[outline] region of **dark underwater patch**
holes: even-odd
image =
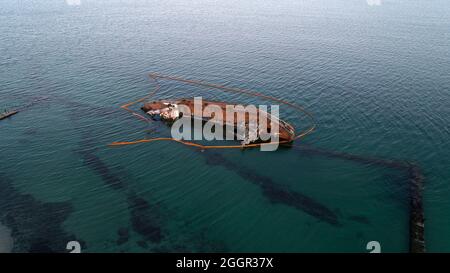
[[[146,249],[148,248],[148,245],[146,241],[141,240],[140,242],[139,240],[136,244],[140,247]]]
[[[310,146],[304,145],[299,146],[293,146],[292,149],[299,151],[303,155],[318,155],[332,158],[336,159],[340,159],[347,160],[367,165],[376,165],[385,167],[399,170],[403,170],[407,169],[409,165],[408,162],[399,160],[390,160],[372,157],[367,156],[363,156],[342,152],[322,149],[318,148],[314,148]]]
[[[81,155],[84,165],[90,169],[99,176],[101,177],[103,182],[107,185],[116,190],[125,188],[125,184],[119,176],[102,160],[95,154],[97,148],[94,142],[94,138],[90,131],[82,131],[80,145],[79,149],[75,150]]]
[[[117,232],[118,237],[117,241],[117,245],[121,245],[129,241],[129,236],[130,236],[128,228],[120,228]]]
[[[163,239],[161,224],[161,217],[156,206],[152,205],[144,199],[127,189],[128,186],[125,181],[102,160],[95,154],[96,148],[93,142],[93,138],[90,132],[83,132],[80,144],[80,148],[77,152],[82,156],[84,164],[90,169],[100,176],[103,182],[115,190],[125,190],[124,193],[127,197],[128,206],[130,213],[131,226],[135,232],[141,235],[144,239],[158,244]],[[128,241],[128,235],[125,237],[123,229],[117,241],[118,246]]]
[[[9,228],[11,229],[11,234],[14,239],[13,252],[67,252],[66,246],[69,241],[75,240],[80,242],[81,240],[76,239],[74,235],[69,234],[63,229],[62,225],[73,210],[71,203],[65,202],[45,203],[35,199],[31,194],[23,194],[16,190],[12,184],[12,181],[4,174],[0,174],[0,221]],[[84,249],[86,246],[83,241]]]
[[[96,155],[92,152],[88,150],[79,151],[79,152],[83,159],[84,164],[102,178],[103,182],[114,189],[121,189],[125,187],[125,186],[121,179],[111,171],[109,167]]]
[[[37,134],[38,130],[37,128],[29,128],[30,129],[26,129],[24,132],[24,135],[28,136],[32,136]]]
[[[98,150],[95,143],[95,138],[92,134],[92,132],[81,129],[81,139],[79,148],[76,152],[81,155],[84,165],[90,169],[100,177],[105,184],[115,190],[123,190],[127,199],[130,216],[131,227],[135,232],[143,237],[147,241],[155,243],[159,243],[164,238],[161,225],[161,216],[158,210],[157,206],[151,204],[128,189],[127,183],[121,176],[117,175],[117,168],[112,169],[98,156],[94,153]],[[118,232],[118,238],[116,244],[121,245],[129,240],[129,231],[121,228]],[[84,115],[91,114],[97,114],[100,110],[96,108],[90,108],[83,111]],[[71,114],[71,118],[75,125],[79,125],[80,116]]]
[[[353,215],[348,217],[348,220],[362,224],[370,225],[371,224],[370,220],[366,217],[361,215]]]
[[[134,194],[129,194],[127,199],[130,212],[131,216],[131,223],[134,231],[141,235],[147,240],[155,243],[159,243],[164,237],[161,227],[161,218],[158,212],[158,206],[152,205],[144,199],[139,197]]]
[[[277,184],[269,177],[261,175],[247,168],[234,163],[218,153],[205,151],[201,153],[206,157],[207,165],[222,166],[229,170],[233,171],[246,180],[260,187],[264,196],[269,199],[272,203],[287,205],[302,211],[320,220],[336,226],[340,225],[337,215],[332,211],[312,198],[300,193],[287,189],[287,188]]]
[[[425,222],[423,206],[423,190],[425,177],[419,165],[407,161],[399,160],[390,160],[352,154],[334,151],[319,149],[303,145],[300,147],[298,146],[293,148],[300,152],[324,156],[352,161],[356,163],[371,165],[375,165],[387,168],[403,171],[406,173],[406,185],[408,185],[409,201],[409,224],[410,244],[409,248],[411,253],[421,253],[425,252],[425,247],[424,226]]]

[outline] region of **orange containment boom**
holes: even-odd
[[[146,122],[151,122],[151,119],[147,118],[136,112],[130,109],[131,106],[144,101],[155,95],[160,90],[160,86],[158,79],[170,80],[184,83],[205,88],[212,88],[215,90],[220,90],[226,92],[238,93],[245,94],[249,96],[258,97],[271,101],[286,105],[296,110],[305,114],[311,121],[311,126],[306,130],[296,135],[292,140],[295,140],[305,136],[313,132],[317,126],[313,115],[302,107],[290,102],[277,98],[245,89],[236,88],[195,80],[190,80],[178,77],[160,75],[150,72],[149,77],[155,82],[156,86],[150,94],[138,100],[122,105],[121,108],[131,113],[138,118]],[[131,145],[159,141],[174,141],[189,146],[197,147],[203,149],[217,149],[236,148],[243,149],[241,148],[259,147],[264,145],[283,144],[287,144],[292,141],[283,141],[267,143],[254,143],[243,145],[204,145],[192,142],[166,137],[159,137],[157,138],[148,138],[131,141],[120,141],[109,144],[109,146],[116,146]]]

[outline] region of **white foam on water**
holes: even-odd
[[[9,253],[12,251],[13,245],[13,238],[11,237],[11,233],[10,229],[5,226],[1,225],[1,222],[0,224],[0,253]]]

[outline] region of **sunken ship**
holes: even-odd
[[[234,128],[234,134],[236,138],[242,140],[242,145],[246,145],[256,143],[262,143],[266,142],[273,137],[277,137],[281,144],[291,144],[295,138],[295,130],[293,126],[267,112],[260,109],[256,110],[256,115],[251,115],[245,109],[246,106],[240,107],[235,107],[239,105],[216,101],[200,100],[202,111],[195,111],[194,106],[199,101],[192,98],[184,98],[176,100],[161,100],[144,103],[144,105],[140,108],[154,119],[161,120],[168,122],[172,122],[182,117],[183,115],[180,110],[181,106],[187,107],[190,113],[192,119],[200,119],[204,123],[210,121],[223,125],[224,129]],[[254,119],[256,122],[256,129],[251,130],[249,125]],[[245,124],[239,123],[238,125],[239,120],[235,117],[242,115]],[[244,135],[240,134],[237,129],[240,125],[244,129]],[[232,106],[234,110],[229,118],[230,113],[226,108]],[[265,123],[264,132],[260,123],[265,118]],[[217,106],[220,108],[219,115],[216,115]],[[278,130],[271,130],[275,127],[278,127]]]

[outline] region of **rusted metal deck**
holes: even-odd
[[[233,108],[232,112],[229,114],[227,110],[229,106],[233,107],[237,104],[229,104],[225,102],[215,101],[201,100],[201,108],[200,113],[196,113],[194,99],[190,98],[183,98],[185,99],[171,100],[172,101],[163,100],[146,103],[141,108],[145,113],[154,110],[160,110],[169,109],[169,104],[176,105],[182,105],[188,107],[191,113],[191,116],[204,120],[214,120],[223,125],[230,125],[235,128],[239,127],[237,119],[237,115],[242,115],[244,121],[247,125],[252,122],[253,122],[259,126],[260,122],[264,119],[267,129],[270,133],[272,123],[277,124],[279,130],[278,135],[280,142],[292,142],[295,138],[295,130],[293,126],[265,111],[255,108],[255,115],[252,115],[244,109],[247,106],[240,105],[242,108]],[[216,116],[217,107],[221,111],[221,115]],[[169,112],[171,110],[165,110]]]

